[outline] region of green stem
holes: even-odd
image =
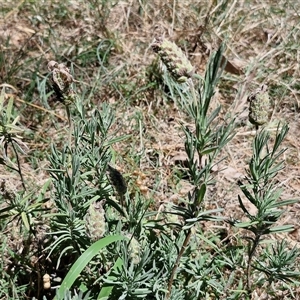
[[[193,101],[196,108],[197,106],[197,97],[195,91],[194,82],[193,84],[192,78],[189,78],[188,82],[192,95]]]
[[[171,294],[172,287],[174,279],[175,274],[177,270],[182,256],[185,251],[187,246],[189,243],[191,236],[191,229],[189,229],[186,236],[182,246],[178,254],[176,261],[172,270],[168,285],[168,294],[167,292],[166,300],[170,298]]]
[[[258,234],[253,241],[253,244],[250,250],[249,251],[248,263],[247,268],[247,290],[250,295],[251,292],[251,280],[250,282],[251,276],[251,265],[255,252],[256,249],[259,244],[261,236],[262,235]]]
[[[26,189],[23,176],[21,169],[21,167],[17,151],[14,145],[14,141],[12,139],[11,142],[14,152],[15,153],[18,167],[18,172],[20,176],[23,188],[24,188],[24,191],[26,191]]]
[[[71,115],[69,105],[66,104],[65,106],[66,108],[67,115],[69,126],[68,141],[68,145],[71,152],[71,140],[73,127],[72,124]]]

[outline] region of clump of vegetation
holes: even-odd
[[[297,206],[298,198],[292,187],[294,183],[283,170],[293,171],[297,142],[291,143],[295,124],[285,114],[297,111],[297,101],[292,105],[288,91],[295,91],[297,83],[290,81],[291,69],[284,76],[275,78],[272,69],[278,60],[289,65],[297,55],[286,38],[298,34],[299,24],[291,24],[293,31],[269,33],[252,41],[253,49],[243,48],[242,41],[247,30],[241,28],[240,17],[253,28],[251,17],[271,20],[280,15],[288,16],[291,12],[272,12],[267,5],[254,16],[252,4],[223,3],[205,7],[197,2],[167,4],[163,1],[130,3],[122,1],[86,1],[79,7],[74,1],[68,5],[55,1],[48,1],[44,5],[22,2],[14,9],[7,3],[4,9],[3,21],[18,16],[29,37],[17,40],[9,33],[1,48],[0,75],[3,82],[0,98],[0,138],[3,154],[0,160],[3,175],[0,185],[1,266],[0,299],[267,299],[297,299],[299,295],[299,249],[293,239],[297,232],[293,218],[291,208]],[[234,64],[231,57],[237,48],[241,56],[251,56],[258,47],[262,50],[258,60],[253,60],[245,69]],[[174,35],[169,36],[155,25],[155,39],[151,29],[159,17]],[[275,47],[278,56],[269,57],[269,47]],[[234,36],[228,29],[229,25],[237,31]],[[284,56],[282,49],[289,50],[289,56]],[[155,16],[158,9],[164,16]],[[243,13],[249,8],[249,16]],[[255,86],[261,87],[251,93]]]

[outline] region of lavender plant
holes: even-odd
[[[186,207],[174,206],[174,213],[182,218],[183,224],[178,224],[183,232],[184,238],[171,271],[168,283],[168,298],[172,297],[172,292],[175,276],[181,262],[182,257],[187,250],[192,236],[192,228],[198,223],[202,221],[213,220],[222,220],[215,215],[222,210],[219,209],[206,211],[204,205],[207,189],[209,185],[213,184],[212,167],[218,163],[218,155],[223,148],[234,137],[234,119],[230,120],[227,124],[218,124],[217,119],[222,107],[217,107],[214,111],[209,111],[210,106],[215,88],[222,72],[222,56],[224,49],[224,45],[221,46],[217,52],[212,55],[206,71],[204,79],[194,76],[198,81],[198,88],[194,87],[192,70],[191,66],[187,59],[174,43],[163,41],[155,41],[153,48],[159,55],[174,79],[169,86],[174,99],[178,99],[179,105],[187,114],[194,123],[194,131],[182,125],[182,129],[185,135],[185,149],[187,156],[187,172],[194,189],[188,193],[188,197]],[[178,83],[186,82],[185,86],[179,85]]]
[[[278,264],[278,268],[274,268],[271,273],[268,267],[263,268],[264,264],[258,259],[254,263],[255,254],[264,237],[271,234],[287,232],[293,230],[293,225],[286,225],[276,226],[278,221],[284,212],[282,207],[296,203],[299,199],[292,199],[280,200],[282,192],[275,180],[275,178],[284,167],[284,161],[280,158],[287,149],[279,149],[286,136],[289,129],[287,124],[279,125],[278,126],[273,145],[271,143],[271,137],[268,131],[264,129],[258,132],[253,141],[253,154],[247,170],[247,175],[245,179],[238,182],[242,192],[246,199],[250,201],[255,207],[255,213],[251,212],[247,209],[243,199],[239,194],[238,198],[239,204],[248,220],[243,222],[238,220],[229,221],[229,223],[236,227],[245,229],[252,233],[247,238],[248,242],[247,281],[247,290],[250,295],[252,291],[252,267],[256,268],[257,263],[260,271],[263,272],[268,280],[279,279],[286,280],[290,277],[297,277],[300,273],[296,271],[283,275],[280,268],[295,261],[281,255],[274,257]],[[287,255],[289,258],[295,257],[296,248]]]
[[[185,135],[185,148],[187,155],[187,174],[194,188],[188,195],[188,200],[186,206],[174,206],[172,213],[179,215],[184,224],[175,224],[182,230],[178,237],[181,242],[169,277],[167,299],[177,299],[179,288],[175,280],[176,276],[181,278],[179,272],[187,272],[195,276],[188,276],[187,286],[191,287],[198,291],[194,294],[190,291],[186,293],[199,298],[202,289],[213,291],[215,297],[227,295],[225,279],[218,278],[218,269],[227,266],[231,266],[236,269],[233,258],[221,253],[219,248],[215,250],[223,259],[212,260],[208,265],[202,264],[195,266],[190,262],[185,264],[186,255],[192,246],[191,239],[193,232],[192,228],[200,221],[213,220],[222,220],[215,215],[221,210],[206,211],[204,207],[205,199],[208,185],[213,184],[212,167],[219,162],[218,157],[219,153],[234,135],[234,120],[230,115],[227,122],[221,125],[218,119],[221,107],[211,110],[211,101],[214,93],[214,89],[221,75],[223,46],[211,57],[204,79],[188,70],[192,70],[182,52],[174,44],[160,40],[155,40],[153,47],[160,57],[171,77],[165,72],[164,77],[168,85],[171,96],[194,122],[194,131],[184,126],[182,128]],[[298,276],[298,270],[286,272],[286,277],[278,266],[278,276],[271,276],[270,267],[260,263],[253,264],[254,254],[263,237],[268,234],[290,231],[294,228],[289,225],[275,226],[284,211],[279,208],[299,201],[294,199],[280,201],[281,190],[277,186],[274,178],[283,167],[285,162],[278,160],[285,150],[278,150],[288,131],[288,126],[284,125],[278,128],[273,147],[270,149],[270,135],[266,130],[258,131],[253,143],[253,156],[250,162],[246,179],[238,182],[244,195],[257,209],[255,216],[250,214],[243,203],[242,199],[239,195],[239,204],[245,214],[249,218],[249,222],[230,221],[231,225],[249,230],[255,237],[249,237],[248,258],[246,269],[247,279],[246,287],[240,280],[240,285],[246,289],[248,295],[252,293],[253,268],[258,268],[262,271],[269,282],[275,279],[289,280]],[[249,96],[249,120],[258,128],[269,121],[270,115],[270,99],[265,86]],[[278,253],[276,262],[284,268],[290,263],[294,262],[296,249],[291,250],[286,257],[280,254],[280,246],[277,252],[273,249],[273,253]],[[240,293],[232,292],[230,297],[241,297],[243,293],[242,289]],[[194,86],[197,79],[199,83],[197,88]],[[239,258],[239,264],[243,267],[243,262]],[[186,265],[186,269],[180,268],[182,264]],[[209,246],[214,247],[211,242]],[[185,75],[183,80],[181,75]]]

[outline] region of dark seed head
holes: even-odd
[[[125,194],[127,190],[127,186],[124,178],[122,174],[116,169],[109,165],[107,167],[107,171],[109,179],[111,183],[119,195],[121,196]]]

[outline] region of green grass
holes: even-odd
[[[19,1],[18,5],[9,1],[3,5],[0,20],[1,156],[0,200],[1,256],[0,299],[80,299],[255,299],[299,299],[299,267],[297,202],[299,198],[299,100],[298,39],[300,27],[298,1],[286,1],[259,3],[251,1],[135,1],[46,1]],[[151,43],[160,35],[182,47],[195,70],[195,76],[185,82],[176,82],[171,64],[152,50]],[[248,120],[248,95],[262,84],[268,84],[271,101],[271,121],[257,130]],[[76,81],[63,92],[75,101],[70,106],[58,101],[50,82],[52,75],[46,67],[50,59],[65,64]],[[95,251],[97,245],[116,236],[124,238]],[[44,288],[43,277],[46,273],[50,275],[51,289]],[[86,260],[88,249],[95,250]],[[224,57],[231,63],[225,66]]]

